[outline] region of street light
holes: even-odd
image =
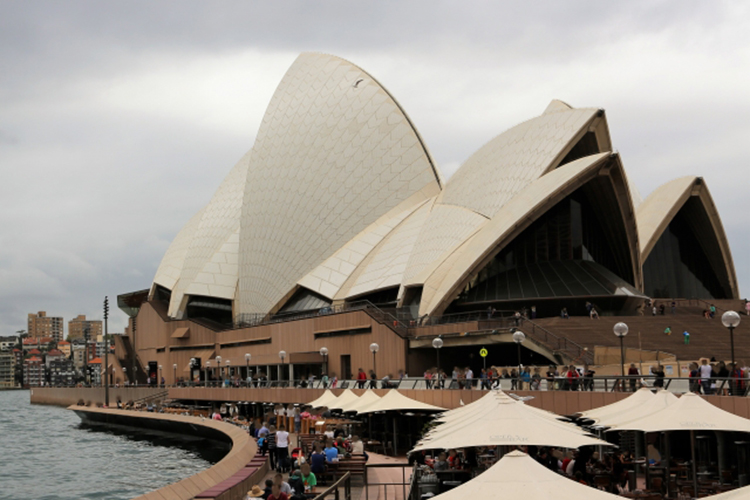
[[[176,373],[177,365],[175,362],[173,365],[173,385],[177,385],[177,380]],[[191,361],[191,372],[192,370],[192,359]]]
[[[244,356],[246,361],[246,380],[249,379],[250,379],[250,369],[249,365],[251,357],[251,355],[250,353],[246,353]]]
[[[369,347],[373,355],[373,370],[377,375],[376,362],[376,353],[377,353],[379,349],[379,345],[376,343],[372,343]]]
[[[624,338],[628,333],[628,326],[623,322],[619,322],[614,325],[613,330],[615,335],[619,338],[620,342],[621,360],[621,371],[623,379],[625,375],[625,370],[624,366],[625,362],[624,347],[624,343],[623,345]]]
[[[281,367],[279,368],[278,377],[279,380],[283,380],[282,376],[283,372],[284,359],[285,359],[287,353],[283,350],[282,350],[278,353],[280,360],[281,358]]]
[[[123,385],[125,385],[125,383],[127,380],[127,368],[123,366],[122,368],[123,376]]]
[[[323,374],[327,374],[327,367],[328,369],[327,361],[328,353],[329,351],[327,347],[321,347],[320,351],[320,355],[324,357],[324,363]]]
[[[729,329],[730,333],[731,355],[731,359],[734,371],[735,358],[734,351],[733,331],[739,324],[741,319],[739,314],[734,311],[727,311],[721,316],[722,323],[725,327]]]
[[[230,360],[228,358],[225,363],[226,367],[226,377],[231,377],[232,373]]]
[[[444,344],[444,343],[442,339],[443,338],[437,337],[432,340],[432,345],[436,352],[437,363],[436,367],[439,369],[440,362],[439,353]]]
[[[519,330],[514,332],[512,336],[513,340],[517,345],[518,372],[517,373],[519,383],[521,380],[521,344],[525,341],[526,337],[522,331]]]
[[[209,371],[211,363],[208,359],[205,363],[205,387],[208,387],[209,385]]]
[[[220,384],[219,384],[221,387],[221,383],[223,379],[221,369],[221,367],[222,357],[218,355],[215,357],[217,369],[217,376],[219,380]]]

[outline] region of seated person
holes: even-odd
[[[338,462],[339,452],[337,448],[333,446],[332,440],[327,440],[325,451],[326,461],[330,463]]]
[[[448,462],[447,457],[445,452],[440,452],[437,460],[433,464],[433,469],[436,471],[447,471],[450,467]]]
[[[310,464],[304,463],[306,464],[302,464],[300,472],[300,477],[304,485],[304,492],[310,492],[317,484],[316,476],[311,470]]]
[[[352,439],[351,446],[351,450],[352,454],[364,454],[364,444],[362,440],[356,435],[354,435]]]
[[[282,493],[290,497],[292,493],[291,485],[290,487],[289,483],[283,480],[283,476],[281,473],[277,473],[274,477],[274,482],[273,480],[274,485],[277,485]]]
[[[287,494],[283,493],[279,484],[274,483],[272,487],[271,495],[268,496],[266,500],[288,500]]]
[[[455,449],[450,449],[447,460],[448,464],[451,469],[461,469],[462,466],[460,457]]]
[[[315,443],[312,454],[310,456],[310,461],[311,471],[316,474],[324,474],[326,471],[326,466],[327,458],[325,453],[320,450],[318,443]]]
[[[265,486],[262,498],[265,500],[271,495],[272,491],[273,484],[273,480],[269,479],[268,478],[265,482]]]

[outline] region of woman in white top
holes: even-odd
[[[289,443],[289,434],[286,430],[284,425],[282,423],[276,433],[276,448],[277,458],[276,462],[278,471],[282,472],[286,472],[289,467],[288,451]]]

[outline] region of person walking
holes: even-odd
[[[369,388],[372,389],[376,389],[377,387],[377,376],[374,370],[370,370],[370,379]]]
[[[359,367],[357,377],[357,379],[358,388],[362,390],[365,386],[367,380],[367,376],[363,369]]]
[[[672,332],[671,327],[672,326],[667,326],[664,331],[664,334],[668,336],[670,336]]]
[[[704,395],[709,395],[712,393],[711,388],[712,367],[708,364],[708,360],[704,358],[701,365],[699,369],[701,380],[701,384],[703,391]]]
[[[690,334],[686,329],[683,333],[684,341],[684,345],[688,345],[690,341]]]
[[[276,437],[277,471],[282,473],[287,471],[289,467],[289,455],[288,451],[289,441],[289,434],[286,430],[285,426],[282,424],[276,433]]]

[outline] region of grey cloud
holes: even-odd
[[[748,6],[726,2],[476,2],[466,5],[453,2],[201,2],[197,1],[59,2],[0,2],[0,314],[0,335],[24,327],[27,313],[43,309],[70,318],[76,314],[100,315],[102,297],[148,287],[163,252],[182,225],[205,203],[234,163],[248,150],[273,88],[298,52],[313,50],[337,54],[359,64],[382,82],[404,106],[446,174],[455,170],[473,151],[505,129],[540,113],[552,98],[561,98],[576,106],[606,107],[613,139],[634,181],[645,195],[673,176],[704,174],[719,207],[732,245],[741,287],[750,281],[750,231],[746,230],[746,117],[750,109],[750,86],[743,71],[750,64]],[[124,315],[115,311],[112,330],[124,327]],[[219,62],[249,65],[235,73]],[[207,98],[218,107],[212,110],[203,105]]]

